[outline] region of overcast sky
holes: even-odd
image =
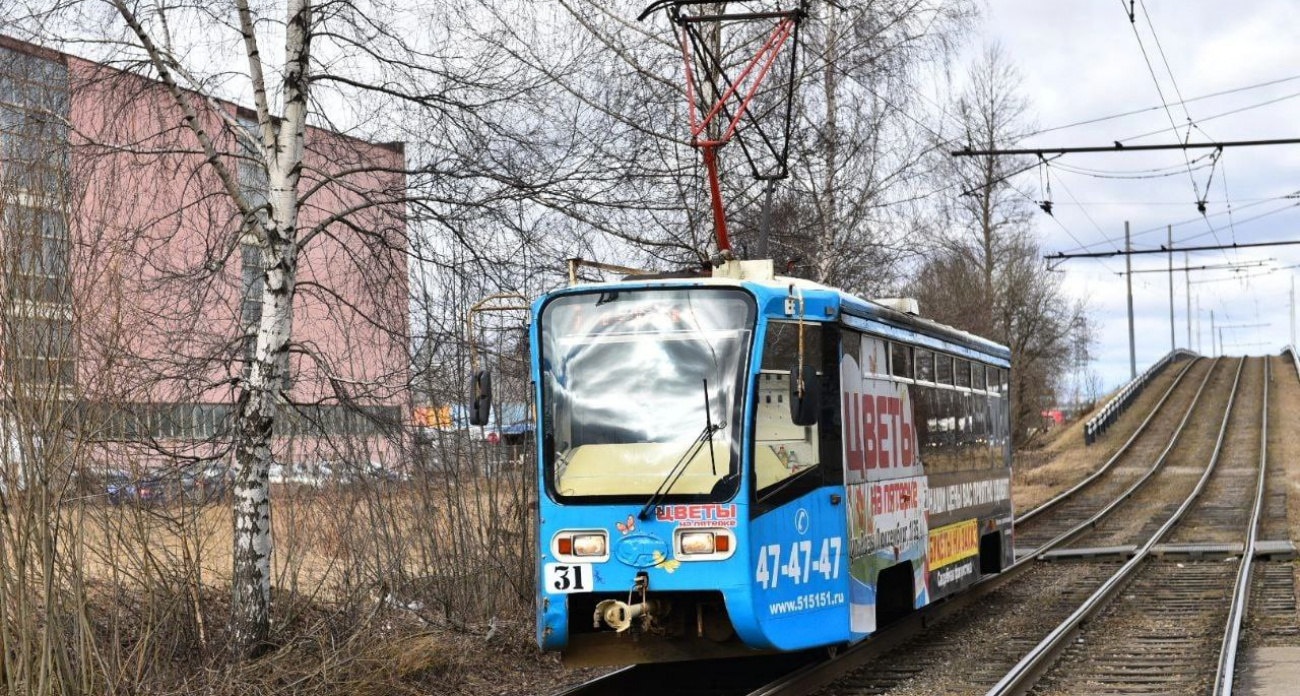
[[[1145,47],[1179,132],[1132,137],[1170,126],[1170,117],[1160,108],[1133,116],[1037,135],[1024,144],[1042,147],[1171,142],[1184,136],[1188,113],[1198,123],[1192,141],[1300,138],[1300,4],[1292,0],[1229,2],[1205,0],[1144,0],[1151,24],[1137,5],[1138,41],[1127,15],[1128,0],[991,0],[969,51],[976,52],[981,42],[999,41],[1024,76],[1024,91],[1038,125],[1044,128],[1160,105],[1160,95],[1141,51]],[[1069,251],[1083,243],[1098,251],[1121,247],[1125,220],[1132,222],[1135,248],[1163,245],[1166,224],[1174,224],[1174,245],[1300,239],[1300,199],[1280,198],[1300,189],[1300,145],[1226,149],[1205,192],[1211,170],[1207,150],[1191,151],[1192,176],[1181,152],[1068,155],[1050,167],[1055,219],[1040,213],[1036,224],[1049,251]],[[1192,272],[1191,295],[1200,307],[1200,341],[1193,335],[1193,348],[1210,354],[1210,311],[1219,325],[1271,324],[1267,327],[1223,331],[1229,355],[1274,353],[1290,341],[1289,293],[1294,264],[1300,264],[1300,246],[1191,254],[1191,266],[1270,259],[1267,266],[1244,270],[1245,279],[1196,283],[1233,276],[1225,271]],[[1100,330],[1097,367],[1109,388],[1129,378],[1128,336],[1125,303],[1124,258],[1073,261],[1061,265],[1067,289],[1089,297]],[[1133,276],[1139,372],[1170,349],[1168,275],[1152,273]],[[1176,278],[1176,336],[1179,347],[1187,347],[1184,274]],[[1187,103],[1185,113],[1178,100],[1293,77],[1275,85]],[[1016,186],[1037,200],[1045,196],[1038,171],[1016,178]],[[1077,170],[1117,173],[1156,170],[1157,178],[1098,178]],[[1134,269],[1167,267],[1165,255],[1134,256]],[[1208,201],[1208,222],[1196,210],[1192,177]],[[1272,100],[1280,102],[1217,118],[1212,116]],[[1163,47],[1177,90],[1161,57],[1155,38]]]

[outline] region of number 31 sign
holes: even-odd
[[[551,563],[544,566],[543,585],[547,592],[564,594],[587,592],[592,592],[592,580],[593,576],[591,564],[561,564]]]

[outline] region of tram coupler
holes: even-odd
[[[595,605],[594,618],[594,627],[598,629],[602,627],[602,623],[619,633],[623,633],[631,628],[635,619],[642,618],[643,629],[648,631],[657,617],[667,614],[671,609],[671,602],[664,600],[647,598],[649,579],[646,573],[642,572],[637,575],[633,588],[629,593],[627,602],[611,599],[604,600]],[[634,596],[640,596],[640,602],[632,602]]]
[[[595,627],[600,628],[602,623],[620,633],[627,631],[632,627],[634,619],[642,618],[647,626],[656,616],[666,614],[671,605],[666,601],[655,599],[648,599],[632,604],[617,600],[610,599],[599,602],[595,609]]]

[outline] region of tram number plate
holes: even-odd
[[[544,585],[548,592],[561,594],[591,592],[593,588],[593,577],[592,564],[560,564],[552,563],[544,565]]]

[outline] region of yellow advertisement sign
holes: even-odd
[[[453,420],[450,406],[418,407],[414,409],[413,424],[420,427],[437,428],[448,428],[453,426]]]
[[[977,520],[971,519],[930,530],[928,543],[929,569],[934,570],[977,555],[979,548],[979,533]]]

